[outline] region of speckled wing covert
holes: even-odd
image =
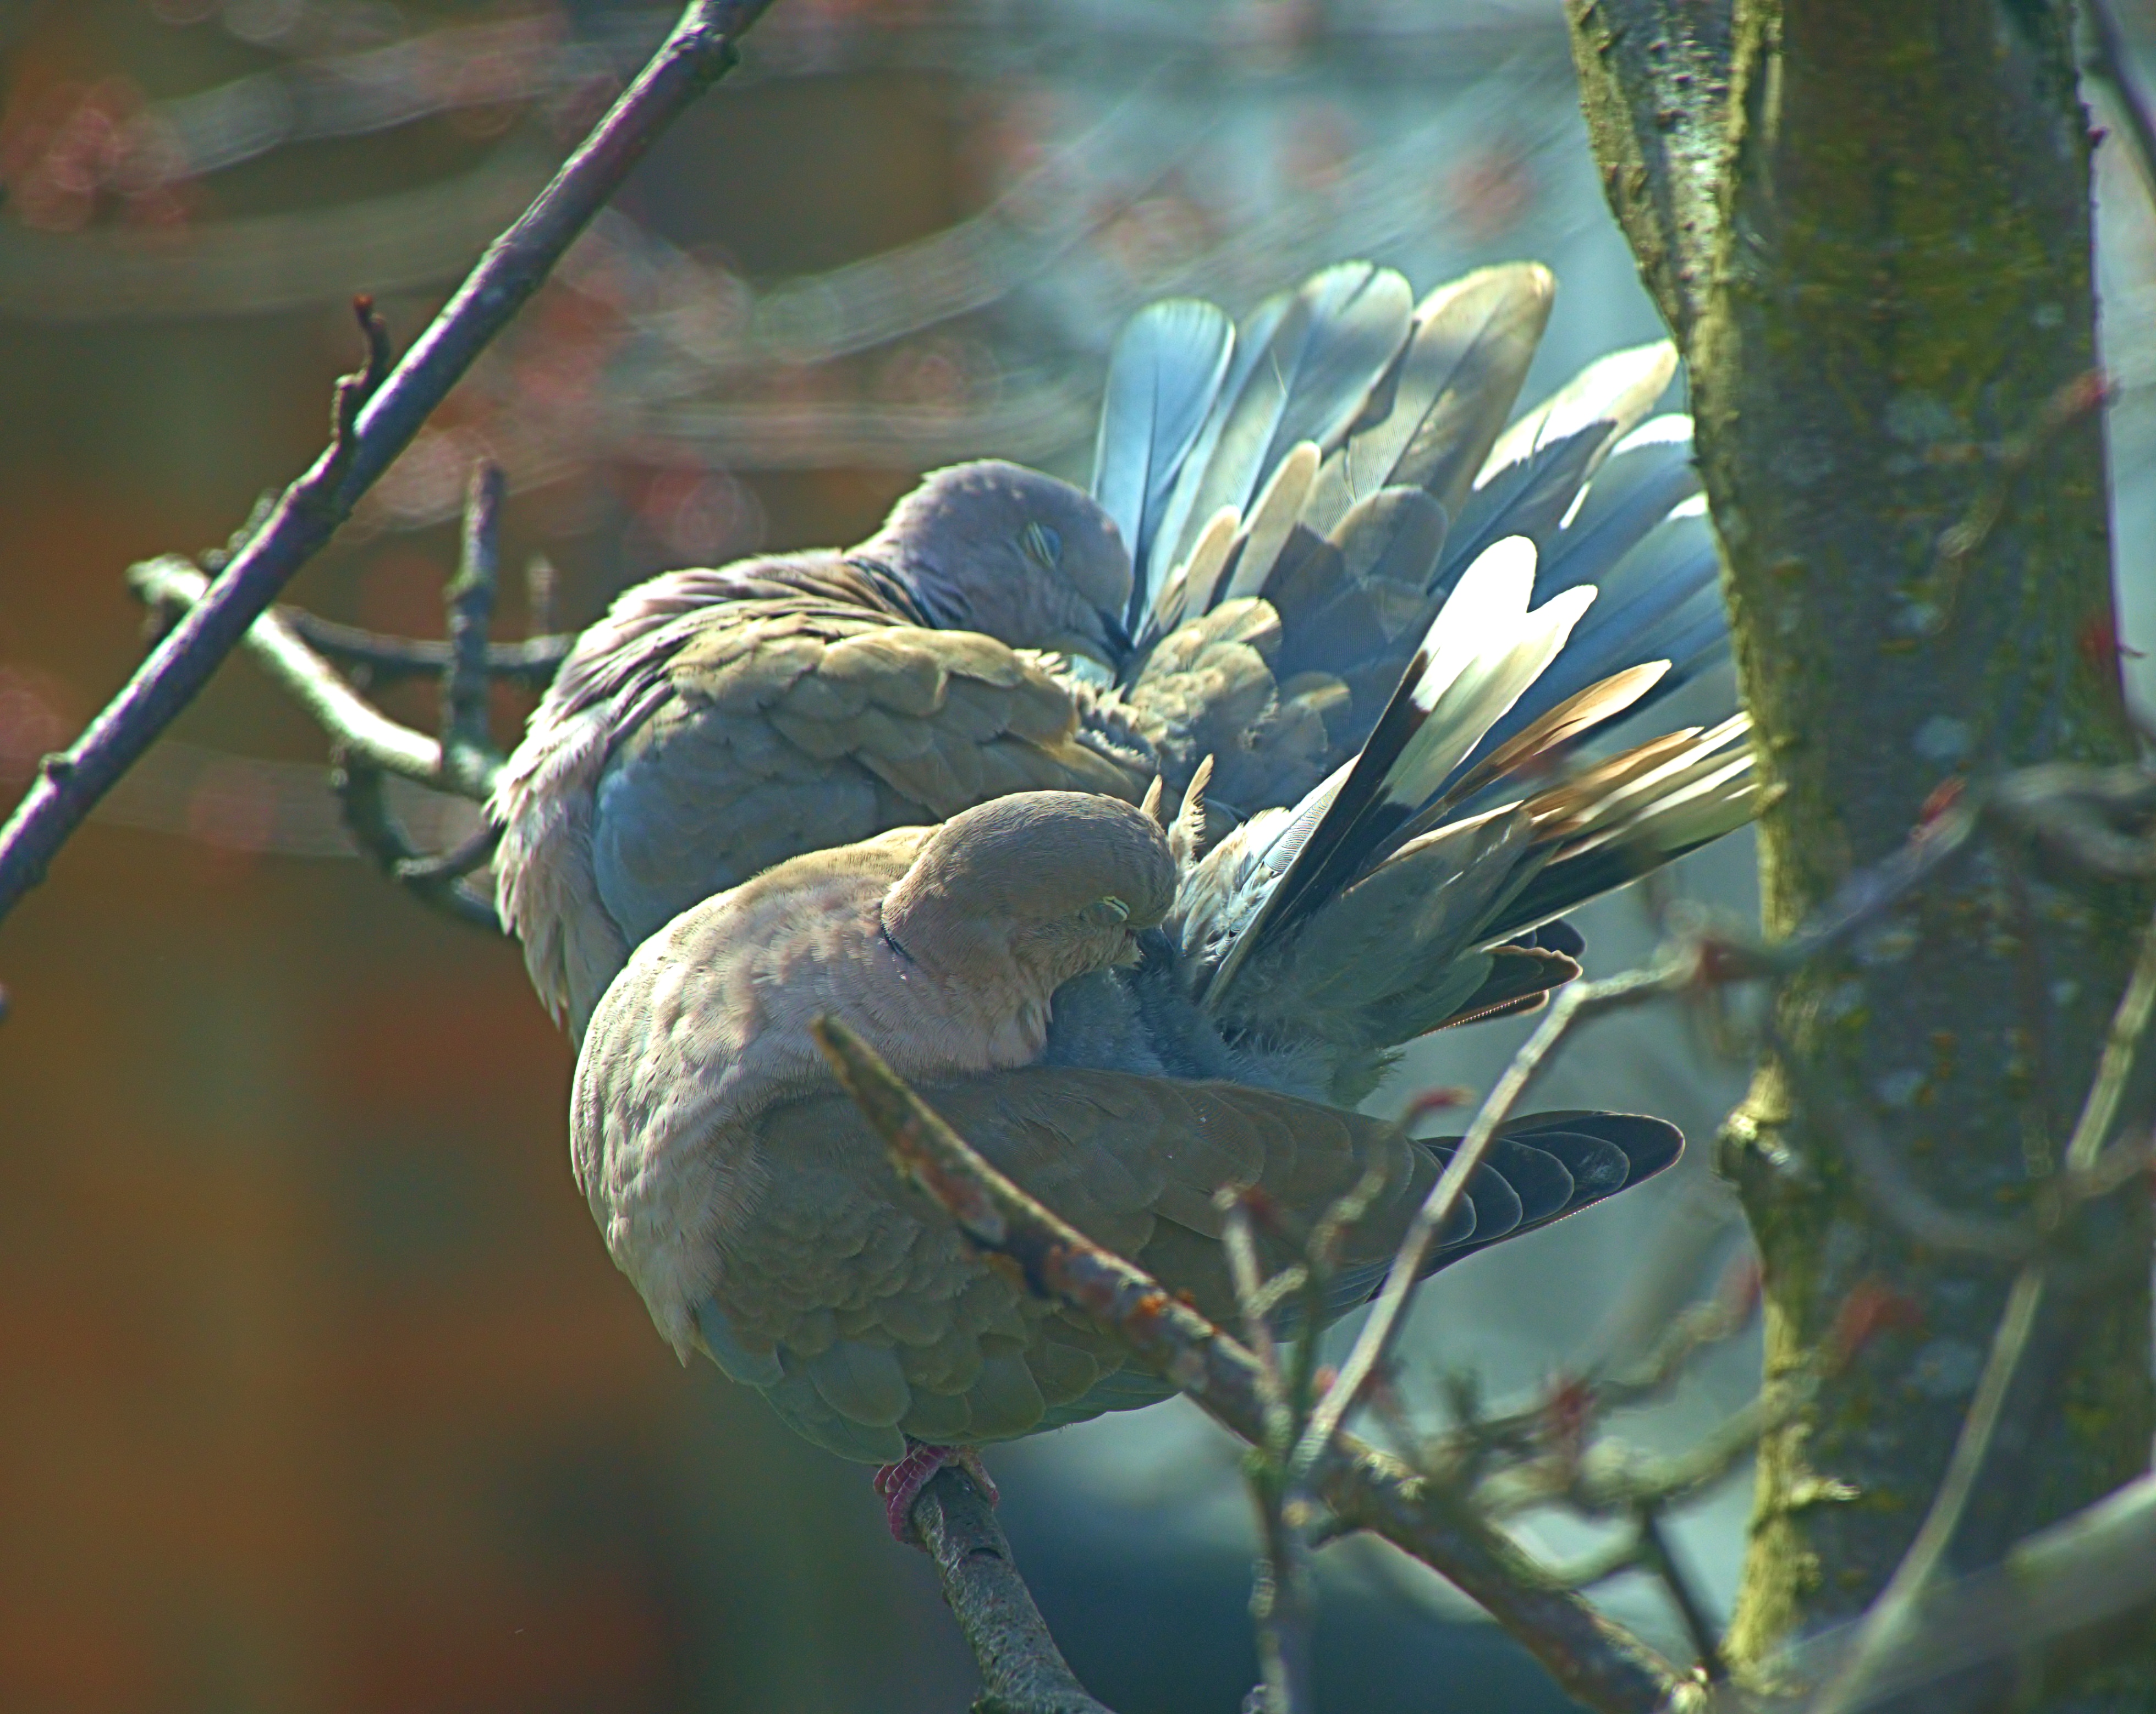
[[[842,1457],[885,1463],[903,1455],[903,1435],[943,1445],[1005,1439],[1159,1400],[1173,1390],[1158,1376],[1130,1366],[1114,1341],[973,1257],[947,1216],[899,1183],[881,1145],[848,1099],[831,1095],[775,1108],[758,1127],[766,1184],[726,1249],[722,1282],[696,1312],[700,1340],[722,1371],[762,1392],[792,1427]],[[1072,1224],[1232,1325],[1235,1316],[1213,1195],[1224,1184],[1258,1187],[1295,1229],[1263,1239],[1275,1268],[1292,1259],[1305,1228],[1369,1173],[1378,1186],[1366,1218],[1349,1232],[1329,1314],[1340,1315],[1373,1292],[1407,1223],[1457,1140],[1416,1141],[1383,1121],[1260,1090],[1093,1070],[1031,1068],[924,1090],[923,1094],[988,1158]],[[1661,1121],[1625,1114],[1537,1115],[1509,1126],[1446,1232],[1433,1266],[1564,1216],[1659,1172],[1681,1152],[1681,1137]]]
[[[839,556],[819,554],[670,574],[634,588],[582,639],[497,792],[506,915],[525,938],[526,959],[543,998],[578,1031],[629,950],[690,905],[802,852],[850,844],[898,826],[937,822],[986,799],[1029,789],[1091,790],[1135,799],[1152,771],[1081,726],[1079,697],[1036,658],[976,633],[931,629],[899,585]]]

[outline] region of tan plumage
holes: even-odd
[[[1064,981],[1134,957],[1134,936],[1166,915],[1176,880],[1164,832],[1148,814],[1103,796],[1018,793],[961,813],[938,829],[903,829],[855,845],[799,857],[686,911],[639,948],[596,1008],[578,1064],[572,1106],[572,1162],[612,1254],[639,1287],[666,1337],[685,1349],[691,1308],[712,1281],[766,1186],[785,1169],[755,1144],[753,1126],[772,1105],[829,1084],[807,1027],[819,1014],[838,1015],[863,1033],[905,1075],[933,1077],[1026,1065],[1041,1052],[1052,993]]]
[[[758,1137],[773,1167],[698,1314],[698,1340],[734,1378],[760,1385],[790,1424],[842,1456],[886,1463],[903,1455],[902,1435],[940,1445],[999,1440],[1166,1395],[1158,1377],[1131,1370],[1115,1341],[974,1258],[947,1218],[900,1184],[881,1144],[844,1096],[827,1096],[783,1105],[765,1116]],[[1437,1167],[1396,1126],[1228,1083],[1188,1083],[1105,1071],[1031,1067],[924,1089],[928,1099],[990,1160],[1082,1230],[1195,1297],[1208,1314],[1235,1321],[1212,1194],[1223,1184],[1259,1185],[1275,1204],[1308,1218],[1375,1170],[1383,1181],[1374,1214],[1350,1241],[1352,1266],[1385,1255]]]
[[[1137,937],[1168,912],[1176,880],[1168,835],[1152,813],[1096,796],[1021,793],[965,812],[938,829],[910,829],[791,861],[685,912],[638,949],[595,1010],[579,1060],[571,1113],[575,1168],[609,1247],[679,1352],[700,1347],[732,1377],[762,1388],[794,1427],[842,1456],[894,1463],[910,1437],[940,1445],[1001,1439],[1164,1396],[1158,1378],[1127,1371],[1115,1345],[972,1257],[947,1218],[902,1188],[878,1142],[832,1085],[807,1027],[820,1014],[840,1016],[931,1098],[985,1154],[1064,1216],[1224,1317],[1232,1311],[1213,1195],[1224,1184],[1257,1187],[1281,1216],[1275,1262],[1289,1259],[1305,1225],[1369,1174],[1373,1200],[1345,1246],[1332,1314],[1365,1296],[1445,1156],[1382,1122],[1263,1089],[1040,1063],[1058,986],[1134,957]],[[1677,1140],[1660,1121],[1595,1114],[1528,1121],[1471,1187],[1473,1201],[1446,1235],[1455,1253],[1563,1215],[1668,1163]]]

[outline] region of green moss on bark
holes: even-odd
[[[2065,8],[1965,0],[1917,7],[1829,0],[1737,0],[1711,213],[1676,227],[1641,100],[1681,48],[1639,33],[1685,7],[1574,5],[1574,37],[1596,148],[1649,284],[1686,344],[1702,464],[1724,551],[1740,677],[1776,798],[1761,827],[1766,926],[1785,932],[1901,841],[1947,778],[2050,760],[2115,761],[2132,753],[2114,655],[2101,419],[2071,405],[2095,363],[2087,119],[2076,92]],[[2148,901],[2042,873],[2027,854],[1993,849],[1950,873],[1848,952],[1792,983],[1777,1010],[1786,1062],[1766,1068],[1721,1144],[1764,1256],[1769,1372],[1821,1363],[1862,1334],[1810,1410],[1764,1445],[1753,1535],[1731,1646],[1739,1661],[1757,1660],[1786,1635],[1856,1613],[1887,1578],[1929,1503],[2009,1284],[1999,1267],[1928,1252],[1897,1229],[1857,1184],[1840,1138],[1850,1121],[1866,1123],[1941,1201],[1994,1214],[2024,1208],[2065,1145]],[[2085,1245],[2138,1260],[2051,1301],[1993,1455],[2001,1473],[1970,1510],[1949,1563],[1987,1563],[2014,1539],[2108,1491],[2145,1466],[2152,1418],[2146,1198],[2125,1197],[2091,1221]],[[2156,1701],[2146,1660],[2071,1705],[2143,1710]]]

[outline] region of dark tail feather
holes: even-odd
[[[1435,1267],[1443,1268],[1495,1242],[1554,1223],[1661,1173],[1680,1158],[1685,1139],[1676,1126],[1650,1116],[1568,1111],[1531,1116],[1507,1124],[1502,1140],[1520,1152],[1490,1163],[1510,1176],[1509,1164],[1533,1153],[1557,1165],[1568,1177],[1571,1189],[1562,1201],[1493,1239],[1478,1232],[1438,1253]],[[1460,1138],[1428,1140],[1424,1145],[1448,1161]],[[1547,1183],[1548,1175],[1538,1161],[1534,1168]]]

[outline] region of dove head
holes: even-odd
[[[1146,812],[1111,797],[1045,790],[1007,796],[964,811],[938,827],[881,903],[884,931],[906,957],[951,982],[1020,987],[1011,998],[1038,1003],[1073,977],[1136,958],[1137,935],[1163,921],[1173,901],[1178,875],[1163,828]]]
[[[1081,654],[1116,668],[1129,648],[1122,619],[1133,587],[1132,562],[1114,521],[1081,490],[1045,475],[999,460],[980,460],[934,471],[896,504],[882,529],[855,552],[887,566],[911,587],[942,627],[980,631],[1014,647]]]

